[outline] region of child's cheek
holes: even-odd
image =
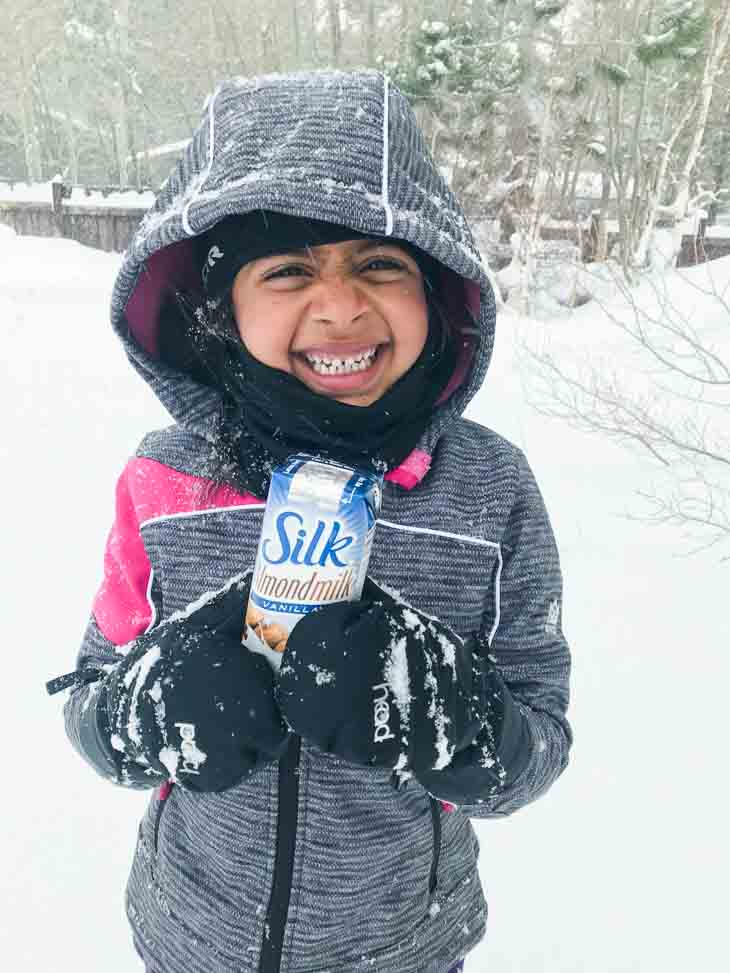
[[[260,362],[271,367],[290,372],[292,371],[289,347],[288,343],[277,340],[281,337],[273,323],[260,327],[244,320],[239,323],[238,328],[240,337],[248,352]]]

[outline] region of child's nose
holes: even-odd
[[[326,324],[347,326],[361,316],[369,307],[366,295],[355,280],[337,275],[321,278],[315,284],[310,306],[314,319]]]

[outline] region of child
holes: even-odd
[[[149,973],[357,973],[449,973],[485,934],[486,908],[477,871],[477,843],[469,818],[508,815],[545,792],[566,765],[571,736],[567,720],[569,653],[561,629],[561,579],[556,546],[540,494],[523,454],[500,436],[460,416],[486,375],[494,337],[494,299],[463,213],[435,167],[406,100],[379,72],[314,72],[236,80],[220,86],[208,102],[204,120],[124,257],[112,299],[112,323],[134,365],[173,416],[176,424],[146,437],[120,477],[101,584],[75,672],[50,688],[72,687],[65,711],[67,732],[81,755],[102,774],[122,786],[154,789],[140,832],[126,898],[135,945]],[[288,640],[279,674],[241,645],[242,627],[271,468],[298,450],[385,472],[383,504],[362,600],[316,610],[299,622]]]

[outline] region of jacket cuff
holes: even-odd
[[[504,718],[502,735],[498,751],[499,759],[504,770],[504,787],[510,786],[523,772],[530,760],[532,745],[531,736],[528,725],[528,720],[510,692],[505,685],[503,698],[504,710]]]
[[[490,730],[483,730],[470,746],[455,754],[451,764],[441,770],[428,771],[417,775],[419,782],[436,798],[458,805],[480,803],[498,794],[513,785],[526,768],[530,760],[532,744],[527,719],[509,691],[504,686],[503,695],[504,716],[500,743],[495,757],[493,738]]]

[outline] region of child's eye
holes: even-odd
[[[278,267],[270,271],[264,275],[264,280],[278,279],[301,276],[309,272],[308,269],[300,265],[287,265],[282,267]]]
[[[368,260],[360,269],[365,272],[399,272],[405,269],[403,264],[395,258],[385,257],[378,257]]]
[[[378,269],[387,268],[385,269],[399,268],[401,266],[399,262],[391,258],[381,257],[377,258],[374,258],[367,263],[365,267]]]

